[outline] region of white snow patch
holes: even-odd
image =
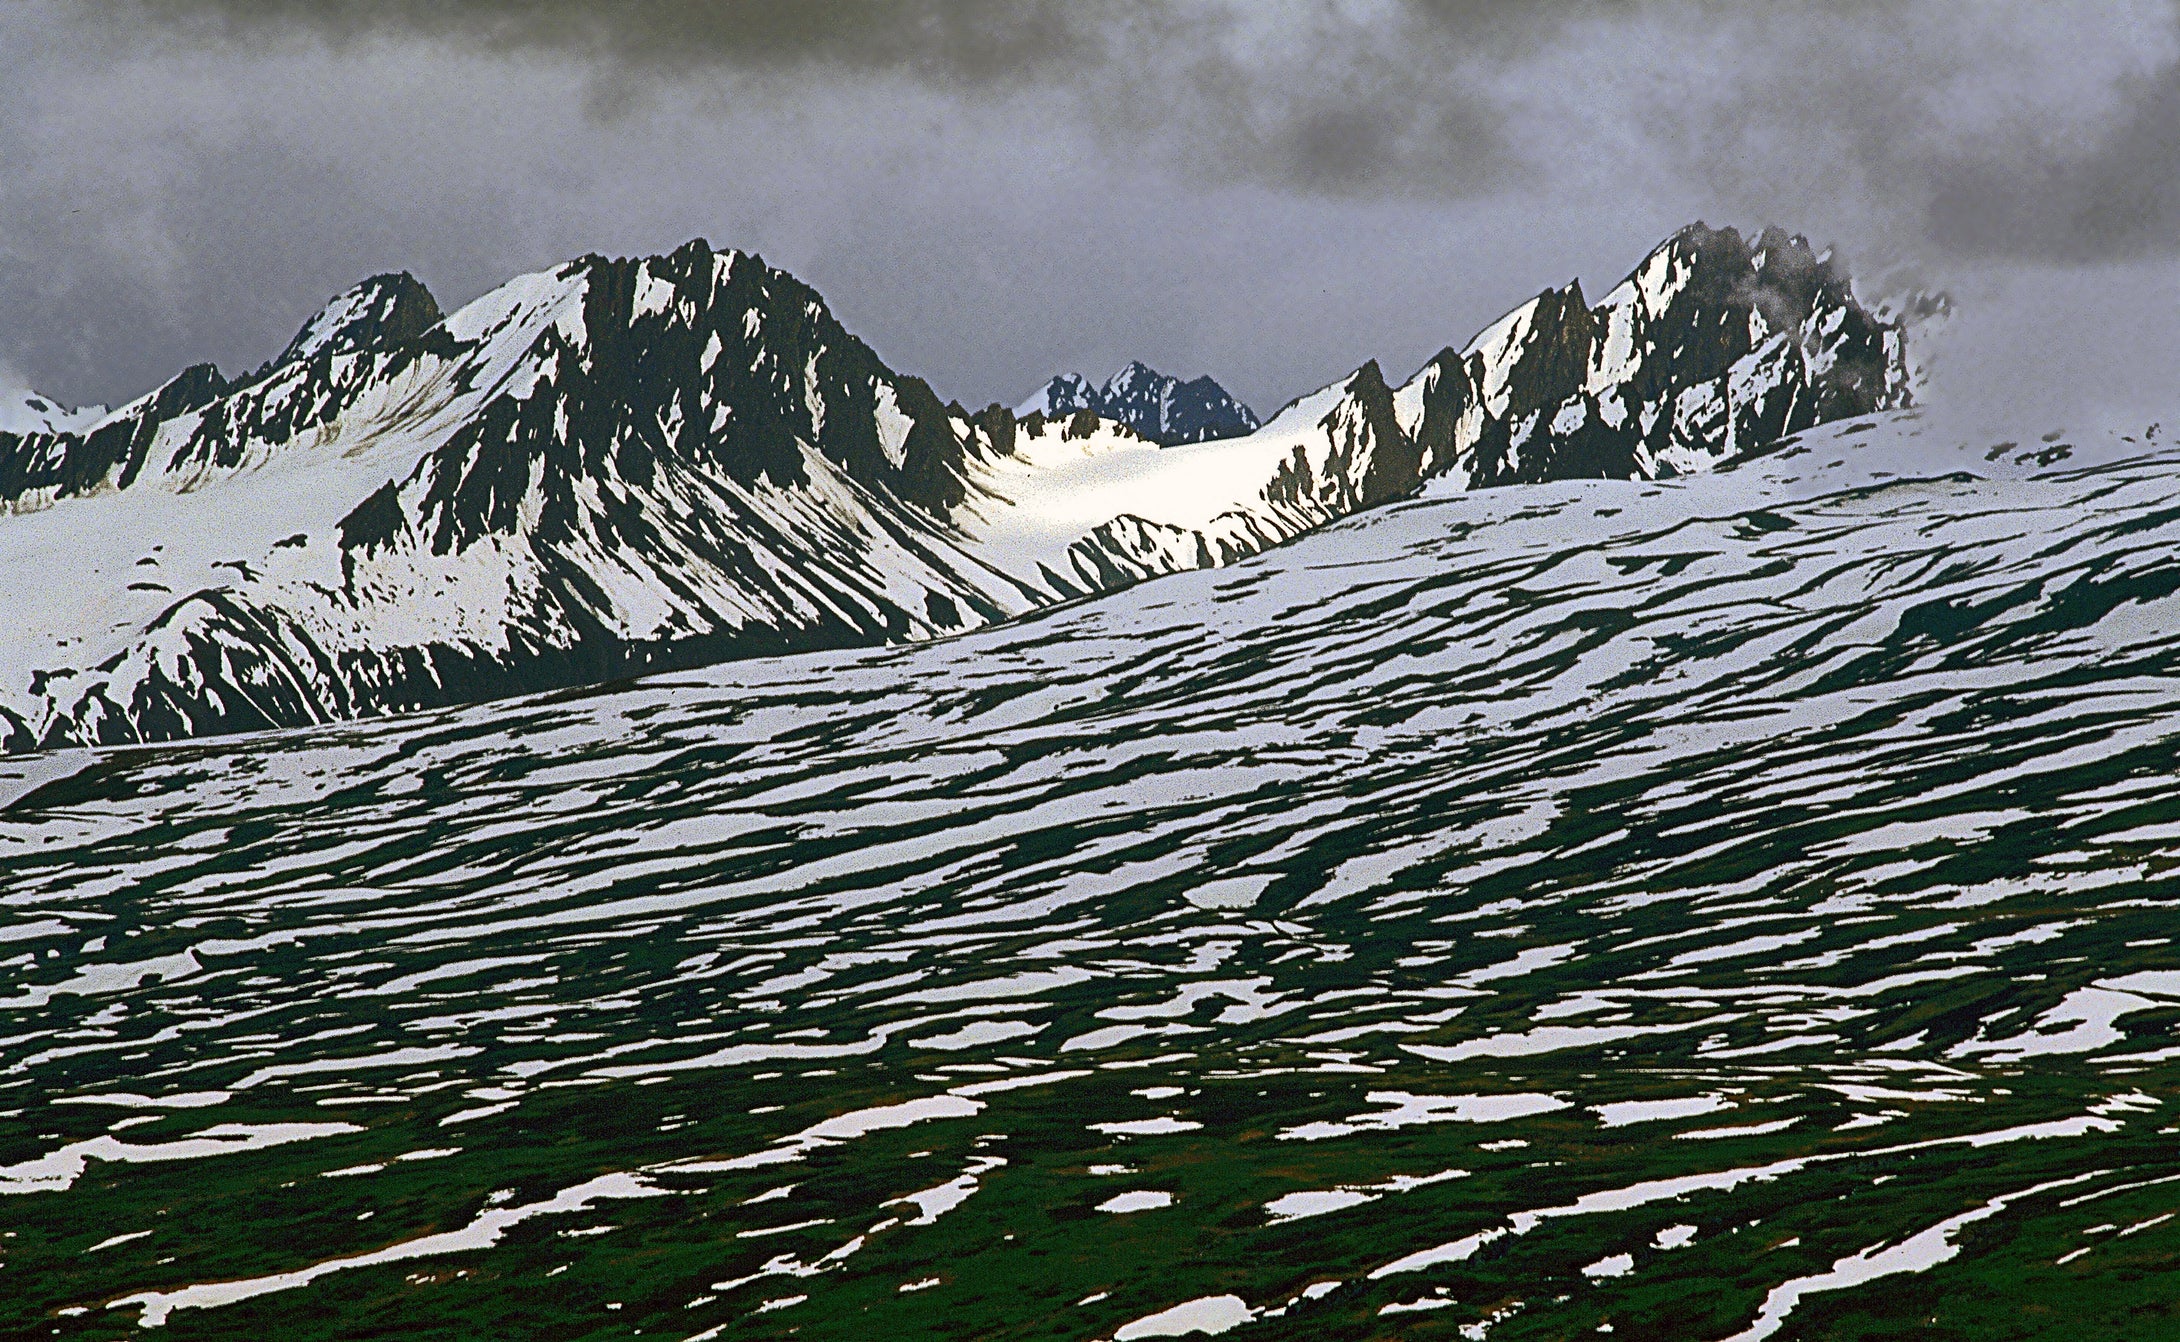
[[[1225,1333],[1255,1318],[1258,1312],[1237,1295],[1225,1294],[1197,1298],[1126,1324],[1114,1333],[1115,1342],[1135,1342],[1139,1339],[1184,1336],[1195,1334],[1217,1335]]]

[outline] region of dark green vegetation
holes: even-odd
[[[1785,472],[1866,460],[1868,433],[1686,486],[1566,485],[1395,505],[1254,561],[942,644],[742,665],[603,692],[332,731],[13,763],[0,884],[0,1335],[333,1338],[1108,1338],[1184,1302],[1232,1295],[1236,1338],[1630,1339],[1804,1338],[2159,1339],[2180,1335],[2180,918],[2176,591],[2180,468],[2155,461],[2027,480],[1842,481],[1824,492]]]

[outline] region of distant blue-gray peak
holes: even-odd
[[[1260,427],[1256,415],[1207,374],[1188,382],[1159,372],[1135,360],[1098,387],[1077,373],[1055,375],[1040,393],[1014,410],[1018,419],[1037,413],[1049,417],[1068,417],[1085,410],[1128,427],[1162,445],[1196,443],[1244,436]]]
[[[1575,478],[1645,479],[1699,472],[1819,423],[1904,404],[1909,387],[1901,329],[1866,312],[1833,261],[1777,230],[1752,240],[1696,224],[1670,238],[1594,307],[1575,285],[1543,292],[1395,387],[1372,361],[1261,424],[1207,378],[1183,384],[1135,364],[1100,389],[1060,378],[1024,414],[951,405],[844,329],[815,290],[752,255],[693,242],[664,257],[579,259],[511,282],[448,315],[411,276],[382,275],[333,300],[278,357],[236,380],[202,364],[118,409],[71,411],[29,395],[0,422],[0,749],[134,742],[380,716],[745,657],[927,640],[1168,573],[1229,564],[1438,479],[1457,489]]]

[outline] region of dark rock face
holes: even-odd
[[[494,395],[432,455],[422,505],[422,531],[441,555],[515,527],[526,494],[539,493],[537,531],[548,540],[568,536],[578,510],[597,509],[611,539],[640,547],[652,538],[640,511],[575,499],[584,483],[617,478],[642,488],[681,465],[711,468],[743,487],[808,485],[811,477],[799,444],[808,443],[855,482],[940,515],[961,499],[959,408],[946,406],[918,379],[897,376],[834,319],[814,290],[752,257],[714,253],[701,241],[651,261],[586,258],[572,266],[583,282],[577,334],[549,326],[527,355],[538,376],[523,394]]]
[[[1039,412],[1055,417],[1086,410],[1129,427],[1150,440],[1166,445],[1210,441],[1246,435],[1260,426],[1255,414],[1208,375],[1186,382],[1153,370],[1137,360],[1116,374],[1102,387],[1095,387],[1077,373],[1054,376],[1039,396],[1016,411],[1020,414]]]

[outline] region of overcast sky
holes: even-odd
[[[585,252],[660,253],[693,236],[759,253],[812,283],[889,362],[971,405],[1021,400],[1057,370],[1104,375],[1133,357],[1186,377],[1208,371],[1263,412],[1374,357],[1396,378],[1538,289],[1579,276],[1594,299],[1680,223],[1782,224],[1847,253],[1867,296],[1915,285],[1949,288],[1965,309],[1949,357],[1958,386],[2116,404],[2180,373],[2180,0],[1524,0],[794,0],[13,0],[0,7],[0,374],[72,402],[123,400],[204,359],[234,373],[267,359],[327,297],[375,271],[409,269],[451,309],[511,277]]]

